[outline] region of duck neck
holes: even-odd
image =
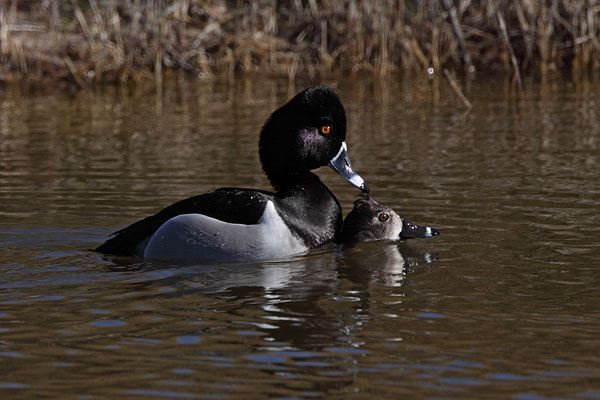
[[[315,174],[311,172],[306,171],[304,172],[272,173],[266,174],[278,197],[283,198],[294,195],[295,196],[299,195],[301,196],[318,188],[323,188],[327,190],[325,186]]]
[[[318,176],[310,172],[288,174],[286,179],[281,181],[271,181],[276,190],[276,203],[279,211],[285,215],[285,221],[289,228],[301,238],[308,247],[315,247],[332,240],[341,231],[342,221],[341,205],[331,191],[321,181]]]

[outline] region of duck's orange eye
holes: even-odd
[[[389,214],[385,212],[381,212],[378,216],[379,221],[381,222],[385,222],[389,220]]]
[[[320,130],[321,134],[328,135],[331,131],[331,127],[327,125],[325,125],[320,128]]]

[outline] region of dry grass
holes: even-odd
[[[370,71],[379,75],[401,70],[472,71],[503,70],[513,75],[515,85],[520,86],[521,74],[538,73],[542,75],[568,67],[576,76],[600,69],[600,2],[596,0],[421,0],[409,1],[387,0],[335,0],[326,2],[314,0],[258,0],[254,1],[180,0],[171,1],[149,0],[54,0],[32,1],[2,0],[0,4],[0,80],[56,78],[72,80],[83,86],[93,82],[126,82],[141,76],[153,76],[159,84],[166,70],[186,70],[209,77],[218,72],[263,71],[294,78],[297,73],[313,75],[340,72]]]

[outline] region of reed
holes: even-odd
[[[402,70],[467,71],[506,71],[519,86],[522,74],[546,74],[565,69],[577,76],[598,72],[600,65],[600,2],[596,0],[344,0],[257,0],[253,1],[181,0],[170,1],[154,0],[57,0],[29,1],[6,0],[0,3],[0,80],[57,78],[71,80],[82,86],[95,82],[125,82],[152,75],[159,84],[165,71],[182,70],[208,77],[224,71],[229,73],[259,71],[295,78],[296,74],[321,75],[335,72],[387,74]]]

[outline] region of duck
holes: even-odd
[[[379,203],[366,193],[364,196],[356,200],[353,208],[348,214],[343,222],[343,227],[339,234],[334,240],[339,244],[352,244],[385,240],[390,240],[395,241],[416,238],[429,238],[441,234],[438,229],[427,226],[420,226],[412,223],[396,213],[393,209]]]
[[[340,203],[331,191],[312,170],[328,165],[351,184],[366,194],[370,188],[351,165],[346,142],[346,115],[341,100],[332,88],[325,86],[314,86],[301,91],[267,118],[259,134],[258,149],[261,166],[274,191],[245,188],[225,187],[179,201],[112,234],[110,238],[93,250],[102,253],[176,262],[217,261],[274,260],[301,254],[331,241],[340,234],[343,221]]]

